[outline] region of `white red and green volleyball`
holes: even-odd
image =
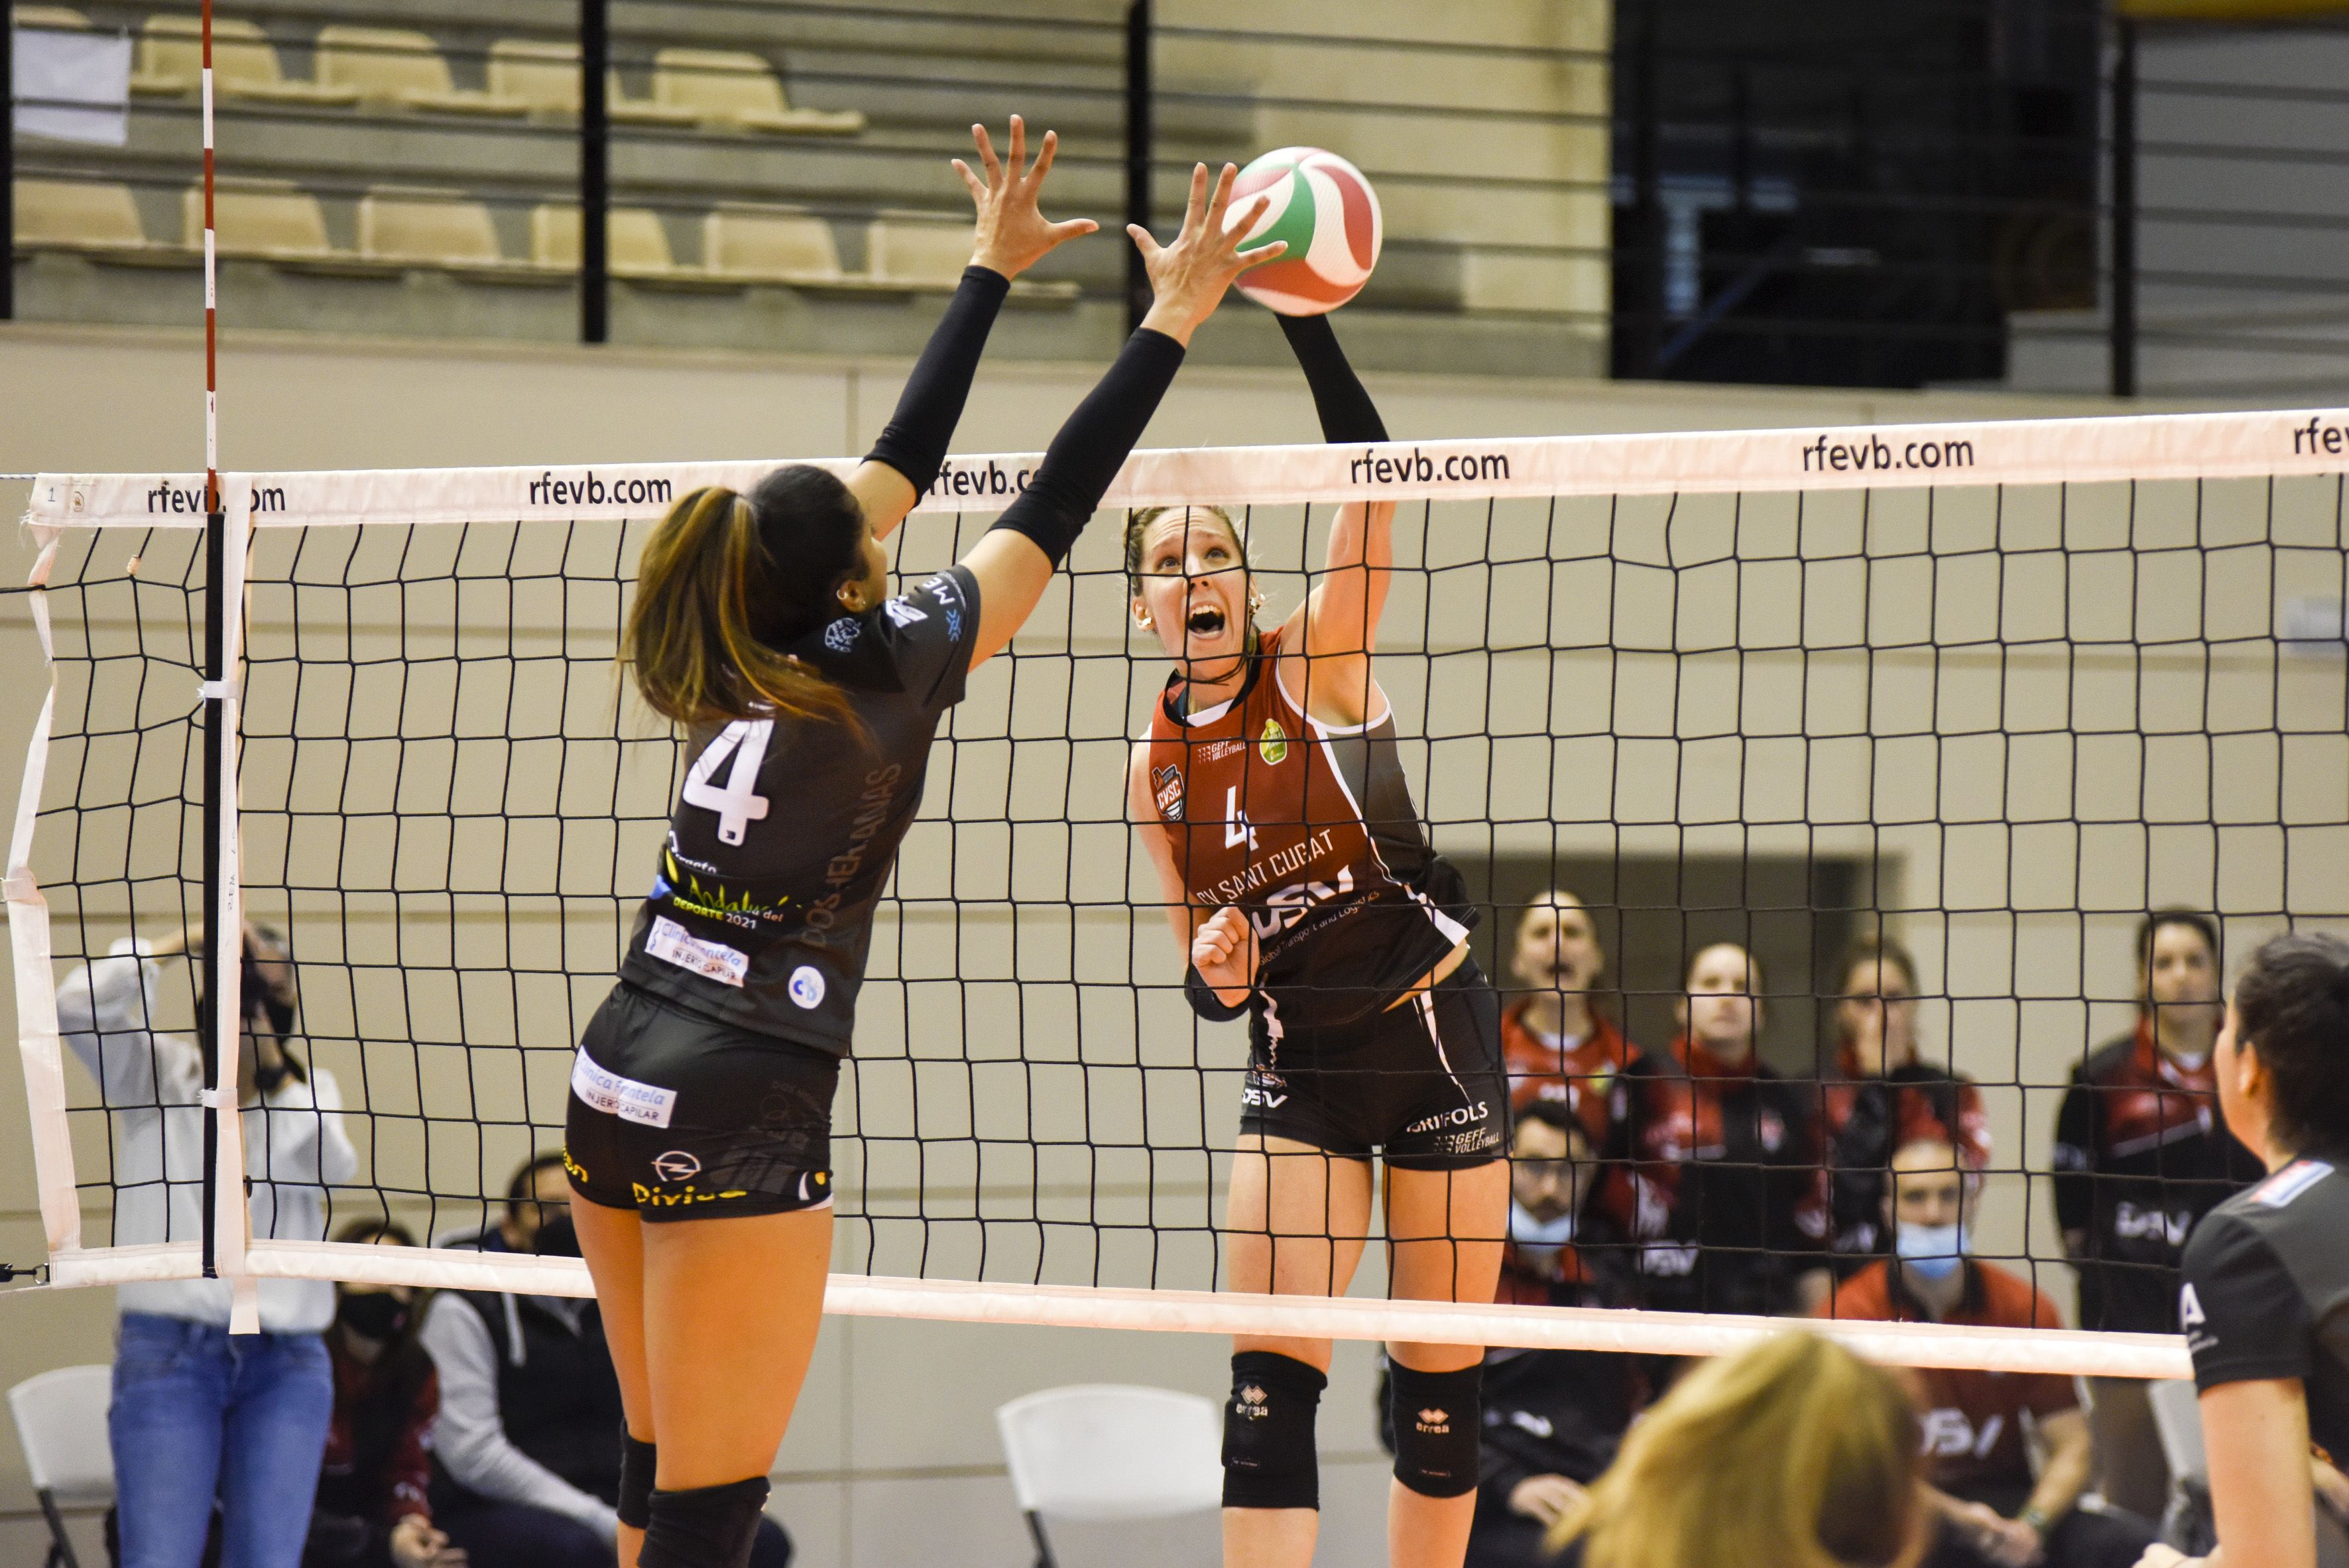
[[[1253,160],[1237,177],[1229,210],[1237,214],[1259,195],[1270,194],[1269,205],[1244,237],[1252,245],[1284,240],[1287,252],[1279,258],[1239,274],[1237,288],[1276,313],[1298,316],[1325,314],[1351,300],[1368,280],[1380,256],[1383,222],[1376,195],[1362,173],[1346,159],[1319,149],[1291,146]]]

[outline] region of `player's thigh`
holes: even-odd
[[[635,1211],[617,1209],[574,1196],[572,1212],[583,1252],[595,1284],[603,1328],[620,1388],[628,1428],[640,1441],[657,1441],[646,1364],[644,1326],[642,1222]]]
[[[1386,1220],[1390,1254],[1390,1294],[1392,1298],[1490,1303],[1495,1295],[1504,1251],[1509,1194],[1507,1162],[1496,1161],[1462,1170],[1388,1169],[1386,1172]],[[1479,1347],[1397,1343],[1393,1353],[1408,1366],[1429,1371],[1453,1370],[1473,1365],[1481,1356]]]
[[[1303,1295],[1341,1295],[1350,1284],[1363,1251],[1371,1207],[1371,1171],[1368,1161],[1342,1158],[1293,1140],[1243,1134],[1237,1150],[1226,1210],[1225,1288],[1241,1292]],[[1326,1368],[1331,1353],[1329,1340],[1241,1335],[1234,1339],[1237,1351],[1268,1350]]]
[[[819,1326],[831,1250],[833,1209],[829,1205],[781,1213],[643,1224],[644,1349],[659,1450],[657,1484],[666,1491],[725,1484],[769,1472],[803,1381]]]

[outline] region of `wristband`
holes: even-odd
[[[2028,1526],[2037,1534],[2044,1538],[2053,1522],[2046,1511],[2033,1505],[2027,1505],[2019,1511],[2016,1517],[2019,1522]]]
[[[1185,997],[1195,1013],[1205,1019],[1215,1022],[1231,1021],[1247,1014],[1250,1007],[1246,1000],[1237,1006],[1225,1003],[1194,965],[1186,968],[1185,985]]]

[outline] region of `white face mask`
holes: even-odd
[[[1539,1220],[1513,1198],[1511,1207],[1509,1233],[1512,1243],[1537,1265],[1547,1267],[1574,1240],[1577,1218],[1570,1210],[1548,1221]]]
[[[1944,1279],[1961,1264],[1966,1250],[1967,1239],[1963,1225],[1926,1226],[1902,1222],[1897,1226],[1896,1251],[1899,1258],[1917,1274],[1928,1279]]]

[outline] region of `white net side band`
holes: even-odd
[[[1123,468],[1102,504],[1112,511],[1212,497],[1240,504],[1872,490],[2323,475],[2349,469],[2349,415],[2295,411],[1530,438],[1137,451]],[[693,489],[715,484],[747,490],[780,459],[730,462],[223,474],[226,492],[248,491],[254,527],[621,520],[653,515]],[[202,527],[202,475],[42,475],[35,481],[25,521],[35,527]],[[999,507],[1023,486],[1042,458],[1033,453],[953,458],[916,510],[943,514]],[[813,464],[844,475],[858,460],[834,458]]]

